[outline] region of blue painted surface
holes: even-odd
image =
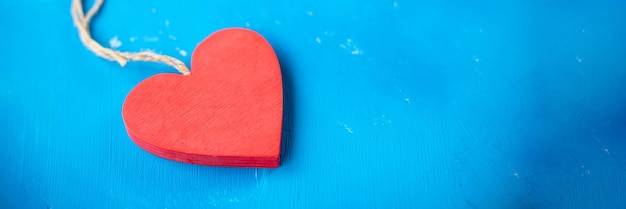
[[[392,0],[372,1],[184,1],[164,0],[142,1],[108,1],[92,26],[95,39],[106,46],[115,35],[122,43],[120,50],[134,51],[148,49],[177,57],[188,63],[195,45],[213,31],[232,26],[249,27],[263,34],[277,50],[284,74],[286,97],[283,162],[279,169],[248,169],[205,167],[171,162],[151,155],[134,145],[125,132],[121,116],[121,107],[127,93],[141,80],[153,74],[175,71],[160,64],[132,63],[124,68],[96,57],[81,45],[69,14],[70,1],[0,1],[1,33],[0,130],[0,208],[410,208],[626,208],[626,182],[626,40],[626,2],[606,0],[558,2],[533,0],[425,1]]]

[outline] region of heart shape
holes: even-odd
[[[270,44],[259,34],[251,30],[240,28],[229,28],[215,32],[199,44],[193,53],[191,63],[192,74],[188,76],[176,74],[157,74],[142,81],[129,93],[124,103],[122,112],[125,125],[130,138],[139,146],[151,153],[164,158],[187,163],[217,166],[260,167],[278,167],[281,141],[283,102],[282,78],[278,60]]]

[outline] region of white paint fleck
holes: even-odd
[[[399,92],[397,93],[402,93],[403,89],[404,88],[399,87],[401,86],[395,85],[394,84],[394,88]]]
[[[151,13],[156,13],[157,12],[156,8],[152,8],[151,11]]]
[[[339,44],[340,47],[344,49],[348,49],[349,52],[354,55],[358,55],[363,54],[363,51],[353,44],[353,40],[351,38],[347,38],[345,43],[343,43]]]
[[[116,49],[120,47],[122,44],[122,42],[117,38],[119,37],[115,36],[109,40],[109,44],[112,49]]]
[[[159,37],[144,37],[144,41],[149,42],[157,42],[159,39]]]
[[[398,7],[398,3],[397,2],[393,2],[393,4],[392,4],[394,8],[397,8]]]
[[[246,27],[250,27],[250,22],[246,22],[245,25]]]
[[[581,58],[577,56],[576,58],[577,62],[581,63],[582,61],[582,59]]]
[[[136,42],[134,41],[138,38],[136,37],[130,37],[129,40],[131,42]]]
[[[319,44],[321,43],[321,39],[318,37],[314,40]]]
[[[164,24],[165,24],[166,27],[169,27],[170,25],[170,21],[169,20],[165,20]]]
[[[353,129],[348,126],[348,125],[343,123],[339,121],[337,123],[345,128],[347,132],[352,134],[353,133]]]
[[[405,98],[404,101],[405,101],[409,104],[411,104],[410,99],[409,98]]]
[[[170,38],[168,39],[175,40],[177,39],[176,36],[174,36],[170,34],[168,37]]]
[[[308,11],[306,12],[308,16],[313,16],[313,12],[312,11]]]
[[[344,127],[349,133],[353,133],[353,132],[352,128],[349,127],[345,124],[344,123]]]
[[[175,47],[175,48],[179,53],[179,54],[183,56],[187,56],[188,54],[185,50],[181,50],[179,47]]]
[[[603,151],[606,153],[608,154],[606,155],[610,155],[610,153],[608,149],[609,148],[605,148]]]
[[[519,174],[516,172],[512,174],[517,178],[518,180],[519,178]]]
[[[392,123],[390,119],[386,119],[386,117],[383,113],[381,117],[381,118],[374,119],[373,123],[372,124],[376,126],[380,124],[381,126],[385,126],[386,124],[390,124]]]

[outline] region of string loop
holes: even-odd
[[[83,10],[82,0],[73,0],[71,8],[71,12],[74,24],[78,29],[79,35],[82,42],[87,48],[98,56],[111,61],[116,61],[123,67],[129,61],[157,62],[166,64],[175,68],[177,71],[186,76],[191,74],[191,72],[183,62],[171,56],[163,55],[148,51],[140,52],[122,52],[104,47],[95,41],[91,36],[89,26],[90,21],[98,11],[102,5],[104,0],[96,0],[94,4],[89,11],[85,14]]]

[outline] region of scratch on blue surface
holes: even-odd
[[[346,124],[343,123],[339,121],[337,121],[337,124],[341,126],[343,128],[349,133],[351,134],[354,133],[352,129],[353,128],[351,128]]]

